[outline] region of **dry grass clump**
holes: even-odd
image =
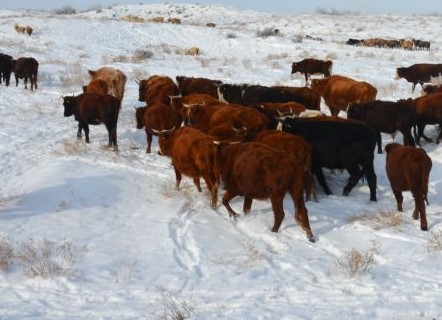
[[[60,8],[52,10],[54,14],[60,15],[64,15],[75,14],[77,13],[76,9],[69,5],[66,5]]]
[[[77,139],[73,140],[68,140],[64,141],[62,146],[62,150],[58,150],[54,153],[59,156],[73,155],[77,155],[87,153],[88,151],[88,147],[86,143],[83,139]]]
[[[348,218],[348,222],[352,223],[360,221],[366,221],[371,224],[373,229],[378,230],[385,228],[392,227],[397,227],[404,223],[405,219],[404,215],[399,212],[395,211],[384,211],[383,210],[376,212],[367,212],[361,215],[357,216],[352,216]]]
[[[226,36],[227,39],[233,39],[237,38],[237,35],[233,32],[228,32]]]
[[[442,251],[442,229],[440,230],[439,230],[432,232],[428,240],[427,244],[427,248],[428,252]]]
[[[380,253],[380,245],[378,240],[372,240],[372,247],[365,251],[352,248],[351,250],[344,252],[343,256],[335,259],[333,267],[333,271],[337,273],[343,273],[347,275],[352,278],[359,275],[369,272],[373,268],[375,264],[375,255]]]
[[[190,319],[196,315],[195,301],[192,299],[185,299],[179,298],[171,292],[165,290],[161,293],[164,307],[163,313],[156,318],[159,320],[181,320]]]
[[[87,72],[84,72],[83,68],[79,62],[75,64],[70,66],[69,66],[61,73],[59,77],[61,82],[65,88],[70,88],[74,87],[79,88],[85,83],[84,78],[87,74]]]
[[[18,261],[22,266],[23,273],[29,277],[42,277],[47,278],[53,276],[68,276],[73,272],[76,259],[71,243],[66,241],[58,243],[45,239],[38,241],[31,239],[27,242],[22,244],[15,255]]]
[[[9,239],[4,235],[0,234],[0,270],[6,271],[7,269],[8,271],[12,264],[13,254],[13,247]]]

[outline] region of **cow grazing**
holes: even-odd
[[[418,63],[420,64],[415,64],[408,67],[403,67],[397,68],[397,75],[396,79],[404,78],[407,81],[412,83],[412,92],[414,92],[415,86],[419,83],[423,87],[423,83],[429,83],[433,77],[440,77],[442,74],[442,64]]]
[[[436,93],[427,95],[414,99],[398,100],[402,103],[408,104],[414,107],[416,115],[416,119],[417,129],[418,133],[416,139],[416,144],[420,145],[420,138],[422,137],[428,142],[433,141],[429,137],[424,134],[424,129],[427,124],[439,124],[440,128],[442,125],[442,93]],[[440,143],[442,136],[442,131],[438,130],[440,131],[436,141],[436,143]]]
[[[175,96],[179,95],[179,89],[178,87],[171,78],[167,76],[154,75],[146,79],[137,81],[139,88],[139,95],[138,100],[146,102],[148,105],[155,104],[170,104],[170,96]]]
[[[89,84],[85,86],[83,86],[83,92],[85,93],[89,93],[108,94],[109,92],[109,88],[107,82],[101,79],[97,79],[89,82]]]
[[[110,93],[122,102],[124,95],[125,90],[125,86],[127,79],[126,75],[120,70],[109,67],[103,67],[97,70],[88,70],[88,72],[91,77],[90,82],[99,79],[103,80],[107,83]]]
[[[218,99],[218,86],[222,84],[222,82],[218,80],[214,80],[206,78],[197,77],[176,76],[176,80],[178,84],[179,89],[182,96],[186,96],[193,93],[199,93],[206,94]]]
[[[337,116],[340,111],[346,111],[350,103],[360,103],[373,101],[376,99],[377,89],[369,83],[362,81],[358,81],[344,76],[334,75],[323,79],[316,79],[312,80],[311,87],[312,90],[320,94],[324,99],[325,103],[329,108],[332,116]]]
[[[178,18],[168,18],[168,23],[175,24],[181,24],[181,20]]]
[[[10,79],[12,71],[13,61],[13,57],[9,55],[1,53],[0,54],[0,84],[4,81],[7,87],[10,83]]]
[[[159,16],[152,18],[150,21],[158,23],[163,23],[164,21],[164,17],[160,16]]]
[[[309,109],[320,110],[320,102],[321,96],[307,87],[300,87],[277,86],[271,87],[256,85],[250,85],[244,84],[240,85],[228,84],[221,84],[218,88],[218,96],[220,100],[225,102],[244,105],[248,105],[257,104],[265,102],[288,102],[292,101],[297,102],[305,106],[305,108]]]
[[[162,155],[172,156],[172,164],[174,168],[176,177],[176,189],[179,189],[180,183],[183,175],[193,178],[194,183],[200,193],[201,191],[200,182],[200,178],[203,178],[208,188],[211,195],[210,205],[214,209],[216,208],[219,182],[220,176],[218,169],[215,162],[215,149],[213,143],[213,137],[203,133],[196,129],[188,127],[182,127],[175,130],[165,130],[159,133],[159,143]]]
[[[311,58],[307,58],[298,62],[292,62],[292,69],[291,74],[299,73],[304,74],[305,78],[306,85],[308,85],[309,75],[320,74],[324,75],[325,78],[331,75],[332,67],[333,64],[331,60],[327,60],[325,61]]]
[[[136,108],[135,114],[137,125],[137,129],[145,128],[147,143],[146,153],[151,153],[151,146],[153,135],[156,135],[156,132],[172,128],[178,128],[182,125],[183,119],[182,115],[177,111],[168,105],[159,103],[148,106]]]
[[[376,176],[373,163],[374,159],[374,151],[376,144],[376,134],[374,130],[362,122],[333,117],[318,117],[314,118],[288,118],[282,119],[282,130],[302,137],[312,145],[312,170],[317,180],[327,195],[332,194],[326,182],[322,169],[324,167],[331,169],[346,169],[350,176],[346,185],[343,191],[343,195],[348,195],[361,178],[365,176],[367,180],[370,191],[370,201],[376,201]]]
[[[308,215],[303,196],[303,176],[304,168],[294,157],[286,153],[257,142],[248,142],[237,144],[218,143],[216,151],[217,163],[226,191],[222,199],[222,203],[228,211],[230,216],[237,216],[236,212],[232,209],[229,203],[234,197],[241,195],[245,196],[243,211],[247,214],[250,210],[253,199],[270,199],[274,215],[273,232],[278,232],[285,215],[283,207],[283,201],[287,191],[292,198],[295,210],[295,219],[307,233],[307,237],[311,243],[315,241],[309,225]]]
[[[33,28],[29,26],[26,26],[25,29],[25,33],[28,34],[29,37],[33,32]]]
[[[420,218],[421,230],[427,231],[428,227],[426,215],[425,201],[428,206],[428,198],[427,200],[429,176],[432,166],[432,160],[427,154],[424,149],[407,146],[403,146],[396,143],[391,143],[384,148],[387,153],[386,164],[386,172],[397,203],[397,210],[403,212],[403,200],[402,191],[411,191],[415,204],[415,209],[412,216],[416,220]]]
[[[81,137],[82,130],[84,130],[86,143],[90,143],[89,134],[89,125],[97,125],[102,123],[105,125],[108,132],[109,139],[108,144],[109,147],[113,146],[114,150],[118,151],[117,138],[117,125],[120,108],[120,100],[110,95],[102,95],[94,93],[85,93],[75,96],[63,96],[64,116],[69,117],[73,115],[78,122],[77,138]]]
[[[39,64],[38,64],[37,60],[31,57],[22,57],[12,61],[12,69],[15,75],[16,82],[16,86],[18,86],[19,77],[24,79],[25,89],[27,89],[28,78],[31,84],[31,92],[34,88],[36,89],[38,88],[37,83],[38,68]]]
[[[197,47],[192,47],[188,49],[187,49],[185,53],[187,55],[191,55],[196,56],[200,54],[200,49]]]
[[[26,27],[25,26],[21,26],[17,23],[15,23],[14,28],[15,29],[17,33],[23,33],[23,35],[26,31]]]
[[[396,102],[375,100],[375,101],[358,104],[351,104],[348,109],[347,118],[363,121],[375,130],[377,135],[378,154],[382,154],[382,143],[381,132],[392,134],[399,130],[402,134],[405,145],[415,146],[415,141],[411,132],[413,127],[415,137],[417,137],[416,132],[416,114],[414,108],[406,104]]]

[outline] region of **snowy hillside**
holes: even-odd
[[[175,190],[175,176],[169,159],[158,155],[158,145],[155,137],[151,154],[145,154],[146,141],[145,132],[135,128],[134,107],[143,106],[138,100],[137,79],[144,79],[153,74],[199,76],[235,83],[304,86],[304,79],[300,74],[290,75],[291,63],[309,57],[334,60],[333,73],[369,82],[378,88],[378,99],[389,100],[420,96],[420,86],[412,94],[410,82],[395,79],[396,68],[424,62],[442,63],[440,16],[279,15],[248,11],[237,11],[217,6],[153,4],[120,6],[65,16],[46,12],[0,11],[0,51],[14,57],[31,56],[40,62],[38,90],[24,90],[23,80],[16,88],[13,74],[10,87],[0,86],[0,320],[42,319],[175,319],[173,312],[194,319],[438,319],[442,316],[442,148],[432,142],[422,145],[433,160],[427,208],[429,232],[422,232],[411,216],[415,204],[410,193],[404,193],[404,213],[399,213],[385,173],[385,154],[375,154],[375,170],[378,178],[377,203],[369,203],[367,183],[359,183],[347,198],[341,195],[348,176],[345,172],[325,173],[334,195],[327,196],[319,189],[318,202],[307,202],[311,228],[318,242],[311,244],[293,218],[293,205],[288,197],[284,203],[286,215],[279,233],[271,233],[273,215],[269,201],[254,201],[251,214],[234,222],[220,203],[215,211],[208,204],[208,190],[198,194],[190,178],[183,178],[181,190]],[[104,126],[91,126],[89,145],[76,139],[77,124],[73,118],[63,118],[62,96],[80,93],[89,78],[87,70],[109,65],[123,71],[128,79],[118,126],[119,153],[107,148],[107,133]],[[345,44],[348,38],[416,38],[431,41],[431,51],[353,47]],[[365,272],[351,276],[341,264],[352,252],[362,253],[372,259]],[[39,261],[53,261],[55,270],[26,258],[40,254],[46,248],[52,248],[53,257],[43,257]],[[149,22],[155,16],[181,18],[182,25]],[[14,32],[14,23],[33,26],[35,32],[30,36]],[[183,54],[192,46],[200,47],[201,54],[195,57]],[[238,212],[242,207],[243,199],[239,197],[230,202]],[[437,135],[437,126],[427,126],[426,132],[431,138]],[[129,22],[126,17],[142,17],[145,22]],[[273,28],[280,31],[278,35],[261,36]],[[391,135],[383,135],[383,145],[392,141]],[[322,41],[306,39],[307,34]],[[214,28],[206,27],[209,22],[217,24]],[[322,110],[328,114],[328,108],[322,103]],[[403,142],[399,134],[395,141]]]

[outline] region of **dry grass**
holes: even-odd
[[[76,257],[74,253],[70,242],[64,242],[58,243],[45,239],[38,241],[31,239],[27,243],[23,243],[16,253],[16,257],[18,261],[22,266],[23,273],[29,277],[42,277],[47,278],[53,276],[69,276],[73,271],[76,260]]]
[[[132,15],[128,14],[130,15],[123,16],[121,19],[121,20],[131,22],[142,23],[147,21],[142,17]]]
[[[1,234],[0,235],[0,270],[4,271],[9,270],[12,264],[13,254],[13,247],[9,239],[5,236]]]
[[[86,143],[83,139],[75,139],[75,141],[74,138],[71,140],[67,140],[63,142],[62,149],[60,150],[55,151],[55,154],[59,156],[75,155],[84,154],[88,152],[88,147]]]
[[[427,243],[427,248],[428,252],[431,252],[442,251],[442,230],[436,230],[438,231],[433,231],[430,236]]]
[[[59,76],[60,80],[65,88],[71,88],[75,87],[77,88],[81,88],[84,83],[86,82],[85,79],[87,72],[86,73],[82,66],[79,62],[77,63],[72,65],[66,68]]]
[[[352,216],[348,218],[348,223],[354,223],[360,221],[365,221],[370,223],[373,229],[378,230],[390,227],[397,227],[404,223],[405,219],[404,215],[399,212],[395,211],[381,211],[377,212],[367,212],[361,215],[357,216]]]
[[[369,272],[373,268],[375,264],[375,255],[380,253],[380,245],[378,240],[372,240],[372,247],[365,251],[352,248],[351,250],[344,252],[343,256],[335,259],[333,267],[333,271],[336,273],[342,273],[352,278],[359,275]]]
[[[190,319],[196,314],[195,301],[192,299],[183,299],[178,297],[174,294],[165,290],[161,292],[164,308],[163,313],[155,319],[162,320],[181,320]]]

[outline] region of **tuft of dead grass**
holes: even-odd
[[[128,14],[130,15],[123,16],[121,19],[121,20],[131,22],[142,23],[147,21],[142,17],[132,15]]]
[[[197,314],[196,313],[195,301],[191,298],[187,299],[181,298],[169,291],[164,290],[161,292],[163,304],[164,305],[162,314],[157,317],[158,320],[183,320],[190,319]]]
[[[442,251],[442,228],[441,230],[433,231],[430,236],[427,243],[427,248],[428,252],[431,252]]]
[[[73,250],[72,245],[69,241],[64,241],[60,243],[56,243],[52,241],[45,239],[38,241],[31,239],[27,243],[22,243],[20,247],[17,251],[16,257],[18,261],[22,266],[22,272],[29,277],[42,277],[47,278],[53,276],[69,276],[73,271],[76,260],[76,256]]]
[[[356,216],[356,215],[352,216],[347,219],[349,223],[354,223],[359,221],[368,222],[370,223],[373,229],[378,230],[390,227],[397,227],[404,223],[405,219],[404,215],[399,212],[395,211],[384,211],[383,210],[376,212],[367,212],[361,215]]]
[[[4,235],[0,234],[0,270],[4,271],[9,270],[12,264],[13,254],[13,247],[8,237]]]
[[[359,275],[369,272],[373,268],[375,264],[375,255],[380,253],[380,245],[379,240],[373,240],[371,248],[365,250],[360,250],[353,248],[351,250],[344,252],[343,256],[335,259],[332,270],[336,273],[342,273],[352,278]]]

